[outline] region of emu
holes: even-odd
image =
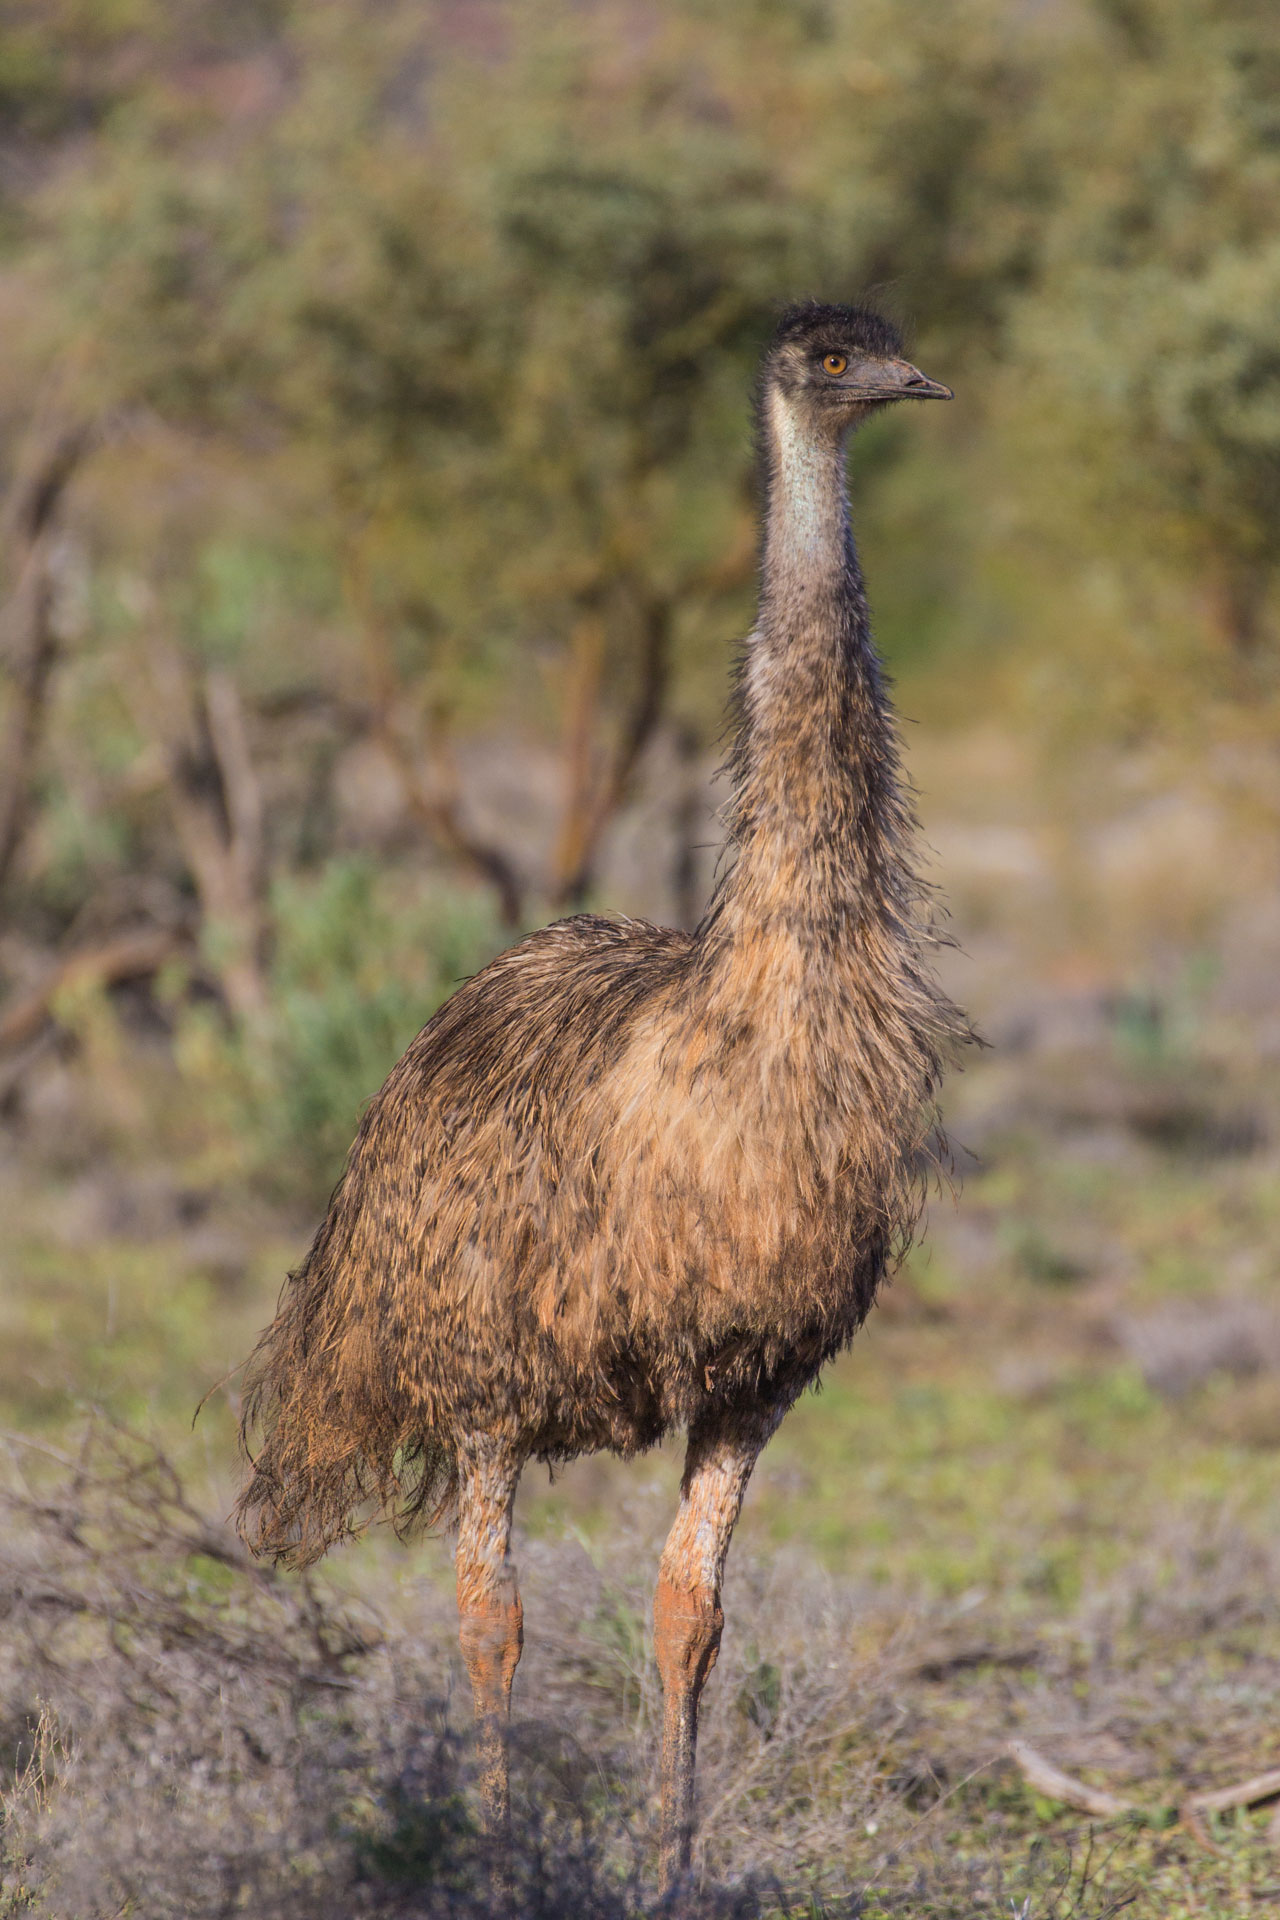
[[[554,1464],[600,1448],[629,1456],[683,1427],[688,1444],[678,1512],[661,1558],[653,1633],[664,1693],[660,1833],[661,1887],[674,1889],[690,1870],[698,1704],[722,1637],[721,1575],[755,1458],[797,1397],[862,1325],[888,1268],[912,1239],[941,1138],[936,1101],[941,1072],[969,1030],[930,972],[939,933],[914,858],[915,827],[851,532],[844,468],[848,432],[886,402],[952,396],[906,361],[895,328],[867,309],[808,303],[786,312],[763,358],[757,400],[763,491],[762,592],[736,683],[729,860],[694,933],[584,913],[532,933],[459,987],[417,1036],[366,1111],[326,1217],[249,1364],[243,1432],[262,1431],[237,1516],[253,1549],[305,1564],[381,1510],[403,1533],[455,1519],[460,1639],[474,1694],[486,1819],[498,1835],[510,1827],[506,1729],[524,1622],[509,1546],[516,1483],[528,1458]]]

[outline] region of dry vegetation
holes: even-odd
[[[1224,1772],[1264,1747],[1277,1712],[1277,1561],[1228,1519],[1191,1530],[1171,1525],[1120,1576],[1064,1607],[1030,1609],[1011,1596],[926,1597],[823,1574],[808,1557],[739,1558],[732,1594],[747,1629],[725,1651],[704,1741],[700,1914],[1108,1915],[1246,1911],[1274,1896],[1274,1843],[1263,1816],[1206,1817],[1198,1833],[1173,1826],[1188,1783]],[[164,1456],[130,1436],[99,1426],[73,1461],[36,1456],[8,1504],[2,1594],[7,1649],[2,1719],[15,1770],[4,1803],[3,1912],[71,1915],[479,1915],[491,1910],[486,1853],[473,1817],[464,1689],[454,1690],[452,1613],[443,1584],[364,1580],[359,1598],[323,1582],[282,1581],[247,1564],[223,1528],[192,1509]],[[644,1632],[656,1508],[641,1501],[631,1531],[526,1546],[522,1571],[537,1625],[515,1735],[517,1913],[632,1917],[649,1911],[656,1690]],[[1006,1755],[1011,1732],[1136,1803],[1140,1811],[1093,1825],[1029,1790]]]
[[[731,1561],[727,1645],[708,1695],[701,1785],[703,1912],[1085,1916],[1264,1913],[1280,1887],[1280,1854],[1268,1804],[1178,1819],[1190,1797],[1277,1766],[1280,1576],[1272,1522],[1280,1467],[1280,1321],[1271,1287],[1280,1129],[1263,1017],[1275,977],[1263,938],[1232,935],[1243,904],[1214,909],[1219,847],[1184,865],[1177,899],[1144,909],[1149,951],[1163,943],[1168,971],[1138,976],[1120,922],[1086,909],[1079,872],[1043,855],[1064,803],[1130,834],[1130,881],[1168,854],[1159,824],[1141,846],[1130,821],[1164,817],[1120,761],[1110,793],[1006,756],[978,807],[964,773],[980,746],[957,739],[919,757],[933,836],[949,861],[966,955],[951,962],[994,1043],[954,1090],[950,1113],[967,1154],[964,1198],[936,1202],[929,1239],[822,1393],[799,1406],[762,1460]],[[218,1102],[190,1111],[166,1048],[138,1043],[127,997],[81,1009],[78,1046],[32,1070],[23,1136],[10,1138],[5,1394],[14,1428],[5,1579],[6,1879],[10,1910],[54,1914],[485,1913],[488,1880],[469,1782],[469,1715],[455,1650],[447,1552],[431,1545],[408,1555],[375,1536],[306,1582],[249,1568],[221,1524],[231,1492],[229,1383],[188,1433],[190,1408],[259,1321],[305,1230],[305,1213],[227,1166]],[[591,1460],[521,1492],[519,1557],[531,1633],[517,1688],[518,1887],[527,1913],[629,1915],[651,1911],[656,1687],[647,1641],[649,1592],[678,1462],[664,1453],[627,1467]],[[1135,1810],[1100,1819],[1049,1795],[1009,1757],[1011,1740]],[[96,1396],[163,1441],[195,1495],[154,1447],[100,1421],[68,1459],[68,1407]],[[1019,885],[983,811],[1016,824]],[[1184,922],[1199,888],[1204,938],[1191,946]],[[225,1058],[202,1065],[229,1100]]]
[[[713,768],[730,652],[754,593],[746,386],[778,302],[882,288],[958,401],[939,422],[868,429],[852,477],[877,627],[908,715],[907,750],[960,941],[947,981],[991,1039],[947,1100],[964,1182],[852,1351],[792,1414],[760,1463],[731,1557],[727,1644],[707,1694],[701,1785],[704,1912],[1229,1920],[1280,1904],[1280,1846],[1270,1805],[1178,1810],[1279,1766],[1280,784],[1277,10],[1256,0],[779,0],[521,5],[359,0],[14,0],[0,24],[0,1424],[12,1435],[0,1549],[1,1909],[44,1917],[486,1913],[446,1546],[405,1554],[375,1535],[304,1583],[253,1570],[230,1542],[235,1378],[195,1405],[246,1352],[307,1240],[364,1100],[448,987],[525,923],[581,900],[690,924],[716,859]],[[667,1452],[625,1466],[593,1459],[521,1490],[517,1525],[530,1640],[517,1683],[518,1890],[527,1913],[634,1916],[651,1910],[655,1688],[647,1600],[679,1466]]]

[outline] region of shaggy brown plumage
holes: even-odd
[[[763,361],[758,412],[766,496],[760,616],[741,661],[736,700],[732,857],[693,935],[622,918],[574,917],[529,936],[459,988],[419,1034],[367,1110],[326,1218],[251,1361],[244,1427],[264,1432],[239,1509],[253,1547],[304,1563],[380,1509],[405,1528],[442,1519],[482,1444],[500,1462],[493,1527],[505,1553],[502,1511],[524,1458],[556,1461],[603,1447],[628,1455],[682,1425],[716,1466],[734,1513],[758,1446],[788,1406],[854,1334],[919,1220],[942,1063],[967,1029],[928,971],[936,934],[915,863],[915,829],[848,521],[843,452],[848,428],[880,402],[946,393],[907,365],[888,323],[857,309],[809,307],[788,314]],[[718,1561],[683,1584],[718,1583]]]

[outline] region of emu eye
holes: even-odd
[[[837,376],[842,375],[848,365],[847,356],[839,353],[829,353],[824,358],[822,362],[823,369],[830,375]]]

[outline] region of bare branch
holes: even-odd
[[[204,705],[210,739],[219,770],[227,827],[228,850],[238,869],[238,884],[246,898],[260,898],[266,888],[264,822],[261,790],[250,752],[243,704],[236,684],[224,670],[209,670],[204,683]]]
[[[1188,1796],[1184,1806],[1203,1812],[1215,1812],[1250,1806],[1280,1796],[1280,1767],[1251,1777],[1232,1786],[1198,1792]]]
[[[600,781],[592,781],[592,742],[603,658],[603,628],[596,619],[582,623],[583,643],[573,691],[569,732],[569,797],[555,867],[555,897],[561,905],[578,905],[588,892],[603,834],[626,798],[637,766],[663,716],[669,685],[669,661],[672,606],[665,598],[643,602],[637,685],[614,752]]]
[[[65,993],[93,987],[109,987],[129,979],[151,976],[180,949],[180,936],[170,929],[147,928],[121,934],[100,944],[71,953],[58,963],[40,986],[16,996],[0,1014],[0,1052],[17,1048],[34,1039],[52,1014],[55,1001]]]
[[[81,421],[48,438],[14,483],[0,512],[0,540],[14,585],[0,613],[0,648],[10,661],[14,684],[12,704],[0,757],[0,890],[7,880],[23,838],[30,809],[31,776],[40,740],[57,645],[51,619],[54,595],[50,566],[50,536],[57,511],[75,470],[96,438],[96,428]]]
[[[1008,1743],[1008,1751],[1030,1786],[1047,1797],[1100,1818],[1114,1818],[1133,1812],[1133,1804],[1101,1789],[1096,1788],[1060,1770],[1024,1741],[1015,1740]]]
[[[466,824],[456,767],[443,741],[438,741],[428,766],[421,754],[415,752],[392,717],[385,715],[375,731],[400,773],[411,810],[439,846],[486,881],[494,890],[503,926],[518,927],[524,914],[524,887],[516,867],[502,849],[478,835]]]
[[[565,742],[566,798],[560,834],[553,861],[553,896],[559,904],[576,903],[584,890],[583,874],[586,868],[594,811],[595,772],[593,760],[605,647],[605,630],[602,618],[593,610],[585,612],[574,625],[570,643],[570,666],[566,705]]]
[[[385,618],[371,589],[364,553],[354,544],[346,556],[344,583],[348,600],[362,635],[371,686],[374,715],[371,730],[385,748],[399,771],[411,811],[441,849],[472,870],[495,890],[501,919],[506,927],[517,927],[524,916],[524,886],[516,866],[501,847],[481,837],[466,823],[456,768],[439,727],[428,765],[419,741],[406,738],[403,719],[407,705]]]
[[[99,438],[100,430],[96,422],[76,420],[44,438],[30,459],[23,465],[0,512],[0,543],[7,547],[16,545],[28,547],[36,542],[49,527],[75,471]]]
[[[174,824],[198,892],[205,924],[222,950],[212,956],[230,1008],[239,1019],[256,1019],[266,1005],[265,964],[267,938],[266,877],[261,791],[251,755],[241,696],[230,674],[212,669],[197,682],[177,648],[156,646],[151,658],[152,724],[160,738]]]

